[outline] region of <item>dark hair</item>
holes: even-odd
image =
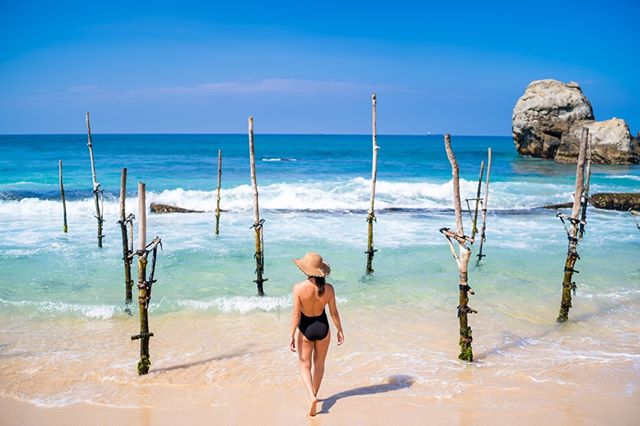
[[[325,283],[325,277],[313,277],[316,285],[318,289],[318,295],[321,296],[324,294],[325,287],[324,289]]]

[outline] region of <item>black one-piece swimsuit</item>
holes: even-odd
[[[310,341],[322,340],[329,334],[329,323],[324,309],[321,315],[314,317],[306,316],[301,310],[300,322],[299,320],[298,328],[303,335]]]

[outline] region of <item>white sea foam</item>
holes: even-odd
[[[179,300],[176,302],[178,306],[192,310],[201,311],[205,311],[215,309],[223,313],[232,313],[234,312],[244,314],[254,311],[275,311],[279,309],[289,309],[292,305],[291,297],[287,296],[267,296],[263,297],[253,296],[248,297],[242,296],[236,296],[234,297],[221,297],[210,300],[203,301],[197,300]],[[348,299],[341,297],[337,298],[338,303],[346,303]]]
[[[69,303],[46,301],[39,302],[29,301],[12,301],[0,299],[0,303],[6,306],[25,307],[29,307],[33,308],[37,311],[45,313],[60,314],[68,313],[73,314],[78,314],[91,319],[111,319],[119,308],[112,305],[98,305],[86,304],[88,305]]]
[[[274,157],[272,158],[262,158],[262,161],[265,162],[294,162],[298,160],[295,158],[284,158]]]
[[[237,296],[235,297],[222,297],[207,301],[189,300],[181,300],[177,302],[179,306],[193,310],[205,310],[216,309],[224,313],[237,312],[243,314],[256,310],[269,311],[273,311],[285,307],[290,307],[292,304],[290,297],[269,297],[271,296],[261,297],[256,296],[248,297]]]
[[[636,181],[640,181],[640,176],[632,175],[606,175],[605,178],[610,179],[624,179]]]
[[[260,207],[268,210],[319,210],[338,211],[367,209],[370,195],[370,179],[358,177],[349,180],[327,182],[277,183],[260,186]],[[377,182],[376,201],[378,209],[398,208],[403,209],[450,209],[452,204],[452,181],[439,183],[429,182],[395,182],[382,180]],[[571,200],[571,187],[566,185],[546,184],[524,184],[516,182],[498,182],[491,185],[490,209],[527,209],[547,204]],[[147,193],[148,203],[163,203],[201,211],[213,211],[215,204],[215,191],[177,189]],[[59,215],[61,210],[59,201],[26,198],[19,200],[0,200],[0,217],[47,215]],[[222,190],[222,209],[233,211],[249,211],[253,202],[251,186],[247,184]],[[94,215],[93,198],[66,202],[69,215]],[[460,183],[462,199],[475,196],[477,182],[462,179]],[[118,216],[118,201],[113,196],[105,201],[105,216]],[[136,206],[136,197],[128,200],[128,206]]]

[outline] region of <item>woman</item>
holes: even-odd
[[[310,398],[309,416],[316,416],[317,393],[320,387],[324,372],[324,365],[330,342],[329,326],[324,306],[328,304],[331,317],[336,327],[338,346],[344,342],[344,336],[340,319],[336,304],[335,294],[333,286],[325,282],[325,278],[330,272],[330,266],[325,263],[319,254],[311,252],[306,254],[303,258],[293,260],[300,270],[307,276],[307,280],[294,285],[293,290],[293,307],[291,333],[289,346],[291,351],[298,351],[300,372]],[[295,336],[296,329],[298,330],[297,343]],[[311,371],[313,359],[313,374]]]

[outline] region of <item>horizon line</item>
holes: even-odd
[[[247,133],[229,132],[136,132],[92,132],[92,136],[99,135],[247,135]],[[293,133],[267,132],[253,132],[257,135],[297,136],[372,136],[372,133],[323,133],[319,132],[301,133],[291,132]],[[56,135],[65,136],[86,135],[86,132],[79,133],[59,132],[53,132],[49,133],[0,133],[0,136],[47,136]],[[443,136],[447,133],[377,133],[377,136]],[[466,133],[462,134],[448,133],[452,136],[479,137],[511,137],[511,135],[483,134],[470,134]]]

